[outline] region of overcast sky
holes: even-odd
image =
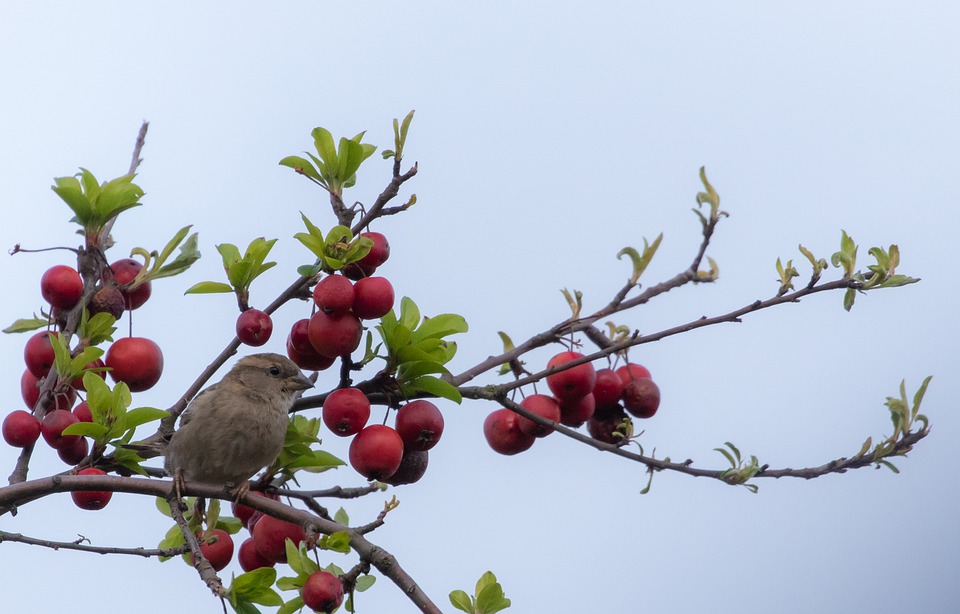
[[[664,232],[663,246],[643,279],[649,285],[687,268],[698,246],[700,226],[691,212],[703,164],[728,213],[708,253],[720,265],[719,283],[674,291],[616,321],[646,333],[731,310],[777,293],[776,258],[792,259],[806,275],[798,243],[829,259],[845,229],[860,245],[860,264],[867,266],[869,246],[899,244],[903,273],[924,279],[917,285],[860,296],[851,314],[843,312],[840,294],[828,294],[638,348],[632,356],[649,367],[664,396],[660,412],[642,426],[644,450],[713,469],[725,466],[714,448],[729,440],[774,467],[809,467],[856,453],[865,438],[889,436],[891,425],[883,403],[905,377],[910,394],[927,375],[934,375],[924,406],[934,431],[892,472],[867,469],[813,480],[757,480],[760,494],[682,475],[658,474],[647,496],[643,467],[554,435],[514,458],[489,451],[480,429],[491,405],[442,403],[448,427],[421,484],[395,490],[402,504],[370,538],[388,549],[446,612],[450,590],[470,587],[487,568],[499,576],[516,612],[950,612],[960,610],[960,499],[953,464],[960,430],[955,273],[958,72],[960,9],[947,2],[698,2],[288,3],[269,10],[264,3],[4,3],[0,9],[0,174],[3,180],[2,247],[76,245],[68,210],[49,189],[52,179],[87,167],[102,180],[125,173],[139,122],[151,121],[138,183],[147,191],[143,206],[122,216],[115,229],[114,259],[139,246],[157,250],[185,223],[199,232],[204,258],[185,275],[155,283],[153,299],[135,313],[134,331],[161,344],[167,364],[161,382],[134,403],[168,408],[231,338],[237,308],[228,296],[181,296],[190,284],[223,277],[214,244],[280,237],[272,257],[280,263],[253,286],[252,304],[265,307],[311,257],[291,236],[301,230],[300,210],[325,229],[335,224],[321,191],[276,161],[309,148],[314,126],[391,148],[391,120],[416,109],[406,155],[421,171],[401,194],[417,193],[417,207],[375,225],[392,243],[392,258],[380,271],[427,313],[460,312],[472,326],[452,366],[458,372],[499,351],[498,330],[520,341],[569,316],[559,288],[582,289],[587,310],[604,306],[630,272],[615,253]],[[192,568],[184,563],[60,552],[4,542],[0,547],[4,612],[88,611],[108,601],[142,613],[220,610]],[[83,535],[97,545],[156,546],[168,526],[147,498],[119,494],[102,513],[81,512],[62,494],[24,507],[16,518],[0,517],[0,529],[66,542]],[[40,309],[39,276],[65,252],[0,257],[2,325]],[[18,409],[23,336],[2,336],[0,350],[8,367],[2,402]],[[357,601],[360,613],[414,611],[401,591],[383,580]],[[374,155],[345,199],[371,203],[389,178],[389,163]],[[282,351],[287,329],[310,308],[292,303],[278,312],[269,351]],[[355,524],[370,521],[392,491],[346,505]],[[40,444],[30,477],[64,469],[54,453]],[[348,468],[318,477],[317,485],[361,485],[364,479]],[[528,355],[529,366],[543,366],[557,348]],[[8,476],[17,453],[3,446],[0,465]],[[347,442],[329,436],[325,448],[345,457]],[[323,553],[345,567],[352,560]]]

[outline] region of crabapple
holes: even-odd
[[[371,413],[371,405],[366,395],[357,388],[341,388],[331,392],[324,401],[322,408],[322,420],[329,430],[338,436],[349,436],[358,433],[365,427]]]
[[[65,265],[56,265],[47,270],[40,279],[41,294],[46,301],[54,307],[61,309],[70,309],[78,303],[83,293],[83,282],[78,272],[74,269]]]
[[[263,515],[253,526],[252,532],[257,552],[266,560],[276,562],[287,563],[285,541],[288,537],[296,545],[305,540],[306,536],[304,528],[297,524],[281,520],[269,515]]]
[[[39,437],[41,432],[41,425],[39,420],[31,413],[23,410],[15,410],[6,416],[0,428],[4,440],[11,446],[21,448],[25,448],[34,444]]]
[[[80,508],[86,510],[99,510],[104,508],[110,501],[113,495],[112,491],[71,491],[71,496],[74,503]],[[96,468],[88,467],[77,472],[77,475],[106,475],[106,472]]]
[[[87,402],[83,401],[73,408],[72,412],[80,422],[93,422],[92,412]]]
[[[46,376],[54,364],[55,358],[55,354],[52,345],[51,336],[59,336],[57,332],[43,331],[30,336],[24,347],[24,361],[29,371],[38,379]]]
[[[110,283],[105,285],[95,292],[88,303],[88,308],[91,316],[100,313],[108,313],[116,319],[120,318],[126,308],[127,302],[121,290],[114,283]]]
[[[553,398],[549,396],[540,394],[535,394],[527,397],[520,403],[521,407],[544,418],[555,422],[559,422],[561,417],[561,411],[558,402]],[[522,416],[519,416],[518,425],[521,431],[528,435],[536,437],[545,437],[553,432],[553,428],[536,423]]]
[[[160,379],[163,369],[163,356],[158,344],[148,339],[140,337],[126,337],[115,341],[108,350],[106,357],[106,366],[111,368],[110,375],[115,382],[125,382],[132,392],[138,392],[146,390],[154,386]]]
[[[381,480],[390,477],[399,467],[402,459],[404,448],[402,439],[395,429],[382,425],[376,424],[365,427],[354,438],[349,448],[349,460],[352,467],[359,473],[369,479]]]
[[[58,409],[47,413],[41,421],[41,433],[45,441],[52,447],[58,449],[67,446],[75,444],[76,440],[81,439],[80,435],[63,435],[63,430],[70,425],[80,422],[78,418],[68,410],[62,410]]]
[[[240,314],[236,322],[236,334],[238,339],[243,343],[250,346],[257,347],[264,345],[270,338],[272,333],[273,325],[272,321],[269,315],[263,311],[251,308],[244,311]]]
[[[519,416],[509,409],[503,408],[494,411],[485,418],[483,429],[485,438],[492,449],[497,452],[504,455],[514,455],[529,449],[534,443],[536,438],[521,431],[519,427]]]
[[[559,372],[553,373],[546,377],[547,385],[556,398],[562,400],[571,400],[581,398],[592,391],[596,380],[596,374],[595,369],[591,363],[584,363]],[[565,351],[556,355],[548,361],[547,367],[557,367],[584,357],[581,353],[570,351]]]
[[[400,465],[394,474],[383,480],[385,483],[396,486],[415,483],[421,479],[425,473],[428,465],[429,457],[429,451],[413,450],[405,450]]]
[[[308,577],[301,589],[301,597],[305,605],[314,611],[329,613],[336,609],[342,604],[344,595],[343,586],[338,577],[326,571],[321,570],[313,573]]]
[[[596,405],[594,395],[591,393],[583,397],[573,400],[559,400],[560,410],[561,415],[560,422],[567,426],[578,427],[588,420],[593,416]]]
[[[88,364],[84,371],[71,382],[72,387],[77,390],[85,391],[85,388],[83,384],[83,375],[88,371],[92,372],[104,379],[106,379],[106,370],[96,370],[105,367],[104,361],[98,358]]]
[[[634,379],[639,378],[650,378],[651,374],[647,368],[641,365],[634,363],[628,363],[616,370],[616,373],[625,386]]]
[[[232,558],[234,550],[234,544],[232,538],[228,532],[222,529],[214,529],[206,532],[204,535],[197,535],[200,545],[200,551],[204,558],[208,561],[215,571],[220,571],[228,565]],[[194,558],[192,554],[189,557],[191,564],[194,564]]]
[[[77,439],[71,442],[67,442],[60,446],[57,450],[58,455],[61,460],[68,465],[78,465],[87,455],[89,450],[89,446],[86,438],[77,436]]]
[[[404,449],[425,451],[434,447],[443,433],[444,423],[443,417],[440,411],[432,402],[423,399],[410,402],[399,409],[396,419],[396,429],[403,441]]]
[[[623,404],[627,411],[639,418],[651,418],[656,412],[660,403],[660,391],[658,387],[650,378],[638,377],[632,381],[625,387],[623,395]]]
[[[131,258],[116,261],[110,265],[115,281],[120,287],[120,291],[124,298],[126,310],[133,310],[139,308],[150,298],[152,290],[150,281],[144,281],[132,289],[125,287],[131,283],[144,267],[139,261]]]
[[[308,327],[308,337],[315,350],[322,355],[330,357],[346,356],[353,352],[359,345],[363,330],[359,319],[353,313],[329,314],[319,311],[311,317]]]
[[[390,312],[393,307],[395,296],[391,283],[385,277],[366,277],[357,281],[353,288],[355,296],[352,307],[353,313],[359,318],[368,320],[380,318]]]
[[[619,403],[625,385],[616,372],[608,368],[597,370],[596,375],[596,381],[592,392],[597,407],[608,407]]]
[[[593,416],[587,423],[587,430],[591,437],[599,441],[610,444],[619,445],[623,444],[626,440],[626,436],[625,427],[623,427],[624,419],[628,417],[621,406],[614,406],[616,410],[603,417]]]
[[[255,541],[251,536],[242,542],[238,550],[238,561],[242,569],[247,572],[264,567],[274,567],[276,563],[265,558],[257,551]]]
[[[343,313],[351,309],[354,302],[355,292],[353,283],[342,275],[329,275],[321,280],[313,289],[313,297],[318,309],[327,313],[336,314]]]
[[[387,261],[390,255],[390,248],[389,243],[383,234],[376,232],[364,232],[359,236],[368,238],[373,241],[373,248],[357,263],[362,267],[371,267],[375,269]]]
[[[307,342],[309,348],[303,349],[296,345],[293,329],[286,342],[286,348],[288,357],[300,368],[312,371],[319,371],[327,369],[335,362],[335,358],[321,355]],[[295,323],[295,327],[301,322],[307,322],[310,320],[302,320]],[[306,334],[304,326],[304,335]]]

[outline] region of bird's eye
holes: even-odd
[[[271,366],[269,369],[269,373],[274,376],[279,376],[281,372],[278,366]]]

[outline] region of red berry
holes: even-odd
[[[39,379],[31,373],[30,369],[26,369],[23,373],[20,381],[21,395],[24,402],[28,409],[33,410],[38,402],[40,393],[39,388]]]
[[[526,434],[520,430],[518,421],[520,417],[509,409],[504,408],[493,411],[485,420],[483,430],[486,439],[491,448],[498,453],[506,455],[514,455],[529,449],[534,444],[536,437]]]
[[[360,266],[374,269],[380,266],[387,261],[390,255],[390,247],[386,238],[383,234],[376,232],[366,232],[359,235],[373,240],[373,246],[369,252],[358,263]]]
[[[581,398],[592,392],[596,379],[596,373],[592,363],[584,363],[576,366],[547,376],[546,380],[549,388],[557,399],[566,400],[572,400]],[[567,351],[556,355],[547,363],[548,367],[558,367],[572,361],[583,358],[582,353]]]
[[[106,356],[106,365],[111,368],[110,375],[115,382],[125,382],[134,393],[146,390],[154,386],[160,379],[163,369],[163,355],[158,345],[149,339],[138,337],[128,337],[117,340],[109,349]]]
[[[399,434],[393,429],[383,425],[375,424],[364,428],[354,437],[349,449],[349,460],[352,467],[359,473],[369,479],[381,480],[389,477],[398,470],[403,454],[403,442]]]
[[[331,314],[339,314],[350,310],[353,304],[355,295],[353,283],[342,275],[329,275],[323,279],[314,287],[313,296],[318,309]]]
[[[31,413],[23,410],[17,410],[7,415],[0,428],[4,440],[13,447],[24,448],[28,447],[34,444],[39,437],[41,432],[41,425],[39,420]]]
[[[265,558],[257,552],[255,540],[251,537],[243,541],[238,550],[238,561],[242,569],[247,572],[264,567],[274,567],[276,563]]]
[[[310,345],[308,350],[302,350],[294,345],[293,336],[293,331],[287,338],[286,348],[288,356],[299,368],[312,371],[319,371],[327,369],[335,362],[335,358],[321,355]],[[302,320],[302,322],[308,322],[308,320]]]
[[[381,481],[394,486],[410,484],[417,482],[422,478],[426,471],[429,459],[429,452],[417,450],[405,450],[400,465],[395,473]]]
[[[596,381],[592,392],[597,407],[607,407],[619,403],[623,390],[624,384],[618,375],[610,368],[601,369],[596,372]]]
[[[396,429],[403,441],[404,449],[425,451],[434,447],[439,440],[443,432],[444,422],[441,412],[432,402],[425,400],[415,400],[405,405],[399,409],[396,419]]]
[[[329,430],[338,436],[350,436],[359,432],[365,427],[371,412],[371,405],[366,395],[357,388],[341,388],[330,393],[324,401],[322,409],[322,420]]]
[[[42,331],[30,337],[24,347],[24,360],[27,367],[32,374],[38,379],[47,375],[53,365],[55,360],[55,356],[51,341],[51,336],[58,336],[58,333],[46,331]]]
[[[269,340],[272,333],[273,325],[270,316],[264,312],[256,309],[247,309],[240,314],[236,322],[236,335],[241,342],[249,346],[258,347],[263,345]]]
[[[58,455],[63,462],[68,465],[77,465],[86,458],[89,450],[87,439],[83,437],[77,437],[77,439],[63,444],[57,450]]]
[[[211,565],[216,571],[220,571],[228,565],[232,558],[234,550],[234,544],[232,538],[228,532],[222,529],[214,529],[208,531],[202,535],[197,536],[200,541],[200,550],[202,555]],[[189,557],[192,565],[194,561],[192,553]]]
[[[120,291],[124,298],[126,310],[133,310],[139,308],[150,298],[152,290],[150,281],[142,282],[132,289],[127,287],[134,279],[144,266],[139,261],[129,258],[116,261],[110,265],[115,281],[120,287]]]
[[[660,391],[657,385],[649,378],[639,377],[630,382],[624,389],[623,398],[623,404],[627,411],[639,418],[651,418],[656,412],[660,403]]]
[[[346,356],[353,352],[359,346],[363,330],[359,319],[353,313],[329,314],[319,311],[311,317],[308,329],[309,340],[319,354],[330,357]]]
[[[296,547],[307,538],[305,531],[300,525],[278,519],[268,515],[263,515],[255,524],[252,531],[257,551],[266,560],[276,562],[287,563],[285,544],[285,540],[290,538]]]
[[[567,426],[578,427],[591,418],[594,414],[596,405],[594,395],[591,393],[581,398],[573,400],[559,400],[561,416],[560,422]]]
[[[650,378],[651,374],[647,368],[641,365],[633,363],[629,363],[616,370],[616,373],[625,386],[634,379],[639,378]]]
[[[80,422],[93,422],[92,412],[87,402],[83,401],[74,408],[72,412]]]
[[[520,404],[525,409],[544,418],[555,422],[559,422],[561,417],[560,407],[557,401],[553,398],[546,395],[538,394],[534,394],[525,398]],[[520,430],[528,435],[536,437],[545,437],[553,432],[552,428],[538,424],[520,415],[518,421]]]
[[[301,597],[305,605],[314,611],[329,613],[338,608],[342,603],[344,595],[342,584],[336,576],[326,571],[321,570],[311,574],[307,579],[301,590]]]
[[[68,426],[79,422],[78,418],[69,411],[65,410],[54,410],[46,414],[41,422],[41,433],[44,439],[51,447],[59,449],[63,447],[67,447],[76,444],[77,439],[83,439],[78,435],[71,435],[63,436],[63,430]]]
[[[345,266],[341,271],[342,275],[353,281],[357,281],[363,278],[371,276],[375,273],[377,267],[368,266],[357,263],[352,263]]]
[[[73,501],[79,508],[86,510],[98,510],[102,509],[110,502],[113,493],[110,491],[72,491],[71,494]],[[77,472],[77,475],[107,475],[104,471],[96,468],[88,467]]]
[[[377,319],[382,317],[392,310],[395,298],[393,287],[387,279],[382,277],[367,277],[357,281],[354,287],[355,295],[352,308],[354,314],[361,319]]]
[[[47,270],[41,278],[40,284],[42,297],[53,306],[62,309],[70,309],[78,303],[83,293],[83,282],[78,272],[69,266],[57,265]]]

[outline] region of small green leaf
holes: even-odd
[[[200,282],[187,289],[184,294],[197,294],[220,293],[229,293],[233,292],[233,287],[226,283],[207,281],[205,282]]]
[[[349,526],[349,517],[347,513],[342,506],[340,507],[334,516],[334,521],[340,524],[345,526]]]
[[[449,598],[452,605],[458,609],[469,614],[474,614],[474,608],[471,600],[467,593],[461,590],[455,590],[450,593]]]
[[[358,577],[355,583],[355,590],[359,592],[365,591],[374,585],[376,581],[376,577],[372,575],[365,575]]]
[[[40,329],[45,327],[51,322],[46,318],[40,318],[35,315],[32,319],[17,319],[9,326],[3,329],[2,332],[7,333],[16,333],[27,332]]]
[[[408,382],[404,389],[408,388],[412,391],[422,391],[439,397],[448,399],[458,404],[462,402],[462,396],[458,389],[450,383],[435,377],[429,375],[425,375]]]
[[[854,303],[856,296],[856,291],[852,288],[848,288],[845,293],[843,300],[843,306],[846,311],[850,311]]]

